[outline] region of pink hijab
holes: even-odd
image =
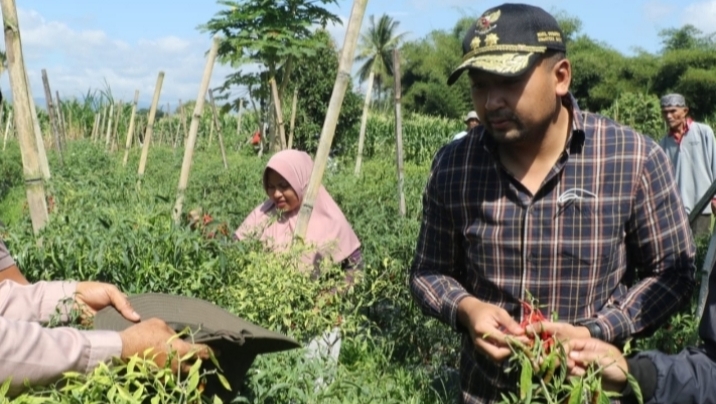
[[[330,256],[335,263],[339,263],[351,255],[361,244],[341,210],[322,185],[314,204],[305,240],[316,248],[309,258],[311,262],[318,263],[323,256]],[[299,209],[285,213],[279,218],[273,201],[269,199],[254,209],[235,232],[235,236],[240,240],[253,236],[270,243],[271,248],[277,251],[284,251],[290,246],[297,220]],[[295,150],[284,150],[271,157],[264,172],[263,181],[266,189],[266,172],[270,167],[286,180],[294,190],[301,202],[307,189],[313,166],[313,161],[307,153]]]

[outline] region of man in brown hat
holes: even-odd
[[[467,71],[473,103],[482,125],[461,141],[446,144],[435,157],[424,195],[422,223],[409,282],[415,300],[425,313],[443,321],[463,336],[460,367],[463,402],[490,403],[499,401],[501,393],[516,390],[518,375],[505,373],[505,359],[511,355],[506,336],[524,340],[531,336],[520,322],[526,318],[520,303],[534,297],[545,315],[556,314],[559,323],[544,323],[545,331],[564,339],[592,337],[614,343],[653,331],[688,300],[694,287],[694,243],[666,155],[654,141],[598,115],[579,110],[569,92],[571,69],[560,28],[554,17],[538,7],[520,4],[504,4],[485,11],[467,33],[463,42],[463,61],[447,81],[451,84]]]
[[[660,144],[672,162],[675,177],[686,212],[689,214],[716,178],[716,143],[713,130],[707,125],[693,121],[689,115],[689,110],[684,97],[680,94],[667,94],[661,98],[660,104],[663,117],[669,129],[668,134],[661,140]],[[695,238],[710,234],[712,217],[716,207],[716,200],[712,200],[711,204],[707,205],[691,226]]]

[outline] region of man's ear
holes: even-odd
[[[565,58],[556,62],[553,67],[552,72],[555,78],[555,94],[560,97],[565,96],[569,92],[569,88],[571,83],[571,64],[569,60]]]
[[[689,114],[689,108],[687,107],[683,107],[684,113],[685,116]]]

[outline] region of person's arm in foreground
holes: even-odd
[[[569,358],[568,367],[572,375],[582,375],[592,362],[605,369],[602,375],[603,387],[610,391],[623,393],[625,399],[634,399],[634,390],[628,385],[626,372],[631,373],[639,386],[646,404],[668,404],[716,403],[716,363],[703,352],[695,348],[688,348],[675,355],[669,355],[656,351],[647,351],[627,359],[613,345],[594,339],[568,341]]]
[[[163,321],[154,319],[137,324],[120,333],[107,331],[82,331],[71,328],[44,329],[39,322],[45,322],[58,313],[62,320],[67,320],[67,313],[76,302],[86,315],[91,315],[94,311],[110,304],[114,305],[130,320],[139,320],[126,299],[111,285],[89,282],[43,282],[33,285],[18,285],[9,281],[0,283],[0,370],[0,381],[11,379],[9,395],[14,396],[23,391],[26,380],[32,385],[45,385],[58,379],[66,371],[89,372],[100,363],[115,357],[127,358],[143,352],[152,347],[157,355],[156,362],[161,366],[165,363],[169,348],[167,341],[174,333]],[[198,348],[177,339],[172,342],[171,348],[183,354]],[[68,305],[63,303],[65,299],[74,297]]]
[[[480,301],[468,292],[458,279],[465,266],[461,240],[454,227],[451,215],[447,211],[438,191],[439,164],[442,153],[437,153],[423,198],[423,217],[415,254],[410,273],[410,288],[414,299],[425,314],[437,318],[457,331],[467,330],[478,350],[486,354],[494,360],[504,360],[511,352],[505,340],[505,334],[523,335],[524,331],[514,319],[503,309],[494,305]]]

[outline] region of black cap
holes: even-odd
[[[528,70],[548,50],[566,52],[563,34],[555,18],[539,7],[523,4],[504,4],[485,11],[469,29],[463,41],[463,62],[453,71],[448,80],[448,85],[452,85],[466,69],[476,69],[508,77],[519,76]]]

